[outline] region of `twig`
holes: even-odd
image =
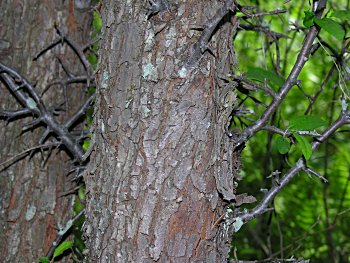
[[[312,109],[313,105],[316,101],[318,97],[322,92],[324,89],[326,85],[330,80],[334,73],[336,69],[335,65],[333,64],[326,77],[320,86],[320,87],[314,96],[310,98],[310,102],[307,109],[306,108],[305,115],[307,115]]]
[[[292,136],[293,133],[296,133],[300,135],[306,135],[316,137],[321,135],[318,132],[314,131],[294,131],[292,132],[287,130],[283,130],[273,126],[265,125],[267,126],[262,127],[262,130],[264,130],[278,134],[284,137],[288,137]]]
[[[292,37],[291,35],[291,40],[285,50],[284,55],[284,59],[285,57],[282,68],[283,72],[281,73],[285,73],[285,71],[287,68],[287,62],[289,62],[288,55],[289,55],[292,48],[295,40],[297,39],[296,36],[299,30],[299,26],[296,24],[295,23],[296,30],[294,30]],[[301,1],[301,4],[299,8],[298,7],[298,12],[297,17],[301,17],[302,10],[304,10],[304,6],[306,2],[307,1]]]
[[[225,217],[225,213],[223,213],[214,223],[211,227],[211,230],[213,230],[216,226],[220,224],[220,223]]]
[[[43,149],[50,148],[55,146],[59,146],[61,144],[58,142],[54,143],[50,143],[38,145],[25,150],[21,152],[1,163],[0,164],[0,172],[2,172],[3,171],[14,163],[23,158],[29,154],[39,149]]]
[[[23,109],[14,111],[8,111],[0,110],[0,117],[4,118],[9,121],[10,120],[16,118],[20,118],[31,114],[31,113],[30,109],[26,108]]]
[[[91,77],[89,81],[88,78],[87,76],[74,76],[70,75],[72,76],[68,76],[68,78],[64,80],[59,80],[49,83],[46,88],[42,91],[41,96],[43,96],[52,86],[57,85],[64,87],[70,84],[79,83],[84,83],[93,82],[94,80],[95,79]]]
[[[89,80],[92,73],[93,71],[89,62],[85,56],[84,51],[86,49],[86,45],[81,48],[72,40],[68,37],[61,31],[57,25],[55,27],[58,35],[61,37],[52,42],[54,43],[49,45],[37,54],[34,58],[34,60],[36,60],[42,55],[46,52],[54,47],[59,44],[65,42],[69,45],[76,54],[82,63],[87,73]]]
[[[259,89],[264,91],[268,94],[273,98],[277,98],[277,93],[271,89],[262,85],[260,85],[249,80],[244,78],[245,77],[239,76],[232,76],[233,79],[236,80],[240,81],[247,84],[251,87],[253,91],[255,91]]]
[[[91,65],[87,59],[83,51],[83,49],[79,48],[77,44],[72,40],[63,34],[61,30],[56,26],[57,33],[61,36],[62,40],[66,42],[73,50],[75,52],[82,63],[86,71],[88,76],[89,76],[88,81],[93,72]]]
[[[279,14],[285,13],[288,11],[286,10],[275,10],[266,12],[254,13],[249,13],[245,6],[239,6],[237,9],[239,10],[248,17],[251,18],[263,16]]]
[[[82,50],[84,51],[89,48],[89,47],[102,39],[102,35],[98,35],[98,36],[92,39],[81,47]]]
[[[322,176],[318,173],[310,168],[306,167],[308,168],[303,169],[305,170],[302,170],[309,174],[311,174],[322,180],[324,183],[328,183],[328,180],[324,177]]]
[[[218,25],[226,15],[230,12],[234,12],[236,8],[236,6],[233,2],[235,1],[232,0],[227,0],[223,7],[217,10],[216,14],[208,21],[204,24],[203,30],[202,34],[199,39],[193,47],[192,53],[189,59],[183,68],[187,70],[194,67],[194,65],[198,62],[202,55],[207,49],[208,51],[208,45],[209,41],[212,36],[214,31]]]
[[[56,238],[52,244],[46,256],[46,257],[50,259],[52,256],[56,248],[60,243],[63,237],[70,229],[73,226],[74,222],[78,220],[85,212],[85,208],[84,208],[75,216],[67,222],[64,228],[59,230],[57,234]]]
[[[244,221],[242,222],[247,222],[264,213],[268,210],[268,206],[274,199],[277,194],[293,179],[295,175],[302,171],[306,170],[311,172],[306,165],[304,157],[301,157],[297,162],[280,180],[278,185],[276,185],[269,190],[259,204],[254,208],[248,212],[238,216]],[[347,113],[342,113],[340,117],[321,134],[317,139],[317,140],[312,143],[312,151],[314,152],[320,145],[320,144],[326,140],[332,135],[342,126],[350,123],[350,112],[345,112]],[[320,178],[324,180],[326,178]],[[316,174],[312,171],[314,175]]]
[[[286,35],[276,32],[272,31],[267,28],[261,26],[257,26],[251,25],[240,24],[238,28],[238,29],[242,29],[248,31],[262,32],[263,33],[273,38],[275,41],[279,39],[280,38],[290,39],[290,37]]]
[[[55,133],[57,137],[67,148],[73,155],[77,161],[82,162],[83,160],[84,151],[80,145],[76,140],[69,132],[67,128],[63,125],[59,124],[55,119],[52,113],[47,110],[41,99],[37,94],[32,85],[23,77],[18,73],[12,69],[0,63],[0,76],[6,84],[7,88],[13,93],[15,97],[21,104],[25,108],[29,111],[35,116],[37,116],[37,119],[46,124],[47,128],[47,131],[45,131],[45,138],[51,131]],[[21,89],[19,89],[17,84],[15,84],[19,82],[21,83]],[[39,140],[42,141],[46,138]]]
[[[270,118],[274,113],[287,95],[293,86],[297,83],[297,79],[309,56],[314,41],[319,31],[319,30],[316,26],[312,26],[308,34],[306,35],[303,46],[291,71],[287,79],[272,102],[257,121],[250,126],[243,130],[240,136],[237,140],[235,148],[240,149],[245,143],[249,139],[259,131],[263,129]],[[326,0],[320,0],[319,6],[324,8]],[[320,17],[321,13],[316,12]]]
[[[84,116],[87,110],[91,105],[93,102],[95,96],[93,95],[91,95],[86,101],[77,111],[64,125],[66,129],[68,129],[72,128],[75,123],[83,116]]]

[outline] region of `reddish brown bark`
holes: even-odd
[[[66,175],[71,167],[70,160],[66,152],[54,150],[46,164],[45,160],[48,156],[47,152],[35,154],[32,158],[26,157],[0,173],[0,262],[33,262],[46,254],[56,236],[56,228],[58,223],[65,224],[66,220],[71,217],[71,197],[59,197],[62,193],[75,186]],[[37,60],[33,61],[35,55],[58,38],[54,25],[58,25],[74,39],[81,44],[89,41],[90,13],[82,10],[75,10],[74,15],[78,25],[74,32],[67,23],[68,11],[68,1],[51,1],[5,0],[0,2],[0,62],[13,68],[28,79],[30,83],[36,84],[36,89],[40,95],[47,84],[58,78],[64,78],[65,74],[55,56],[59,57],[73,73],[78,73],[83,69],[76,55],[65,45],[58,45],[52,50],[44,54]],[[0,162],[3,162],[23,151],[36,145],[44,129],[43,127],[21,134],[23,125],[33,120],[32,116],[21,120],[16,120],[7,124],[3,119],[0,123]],[[74,112],[84,98],[83,86],[67,87],[67,94],[69,98],[67,111],[60,114],[59,119],[64,120]],[[64,93],[62,87],[55,85],[43,97],[44,102],[48,108],[57,106],[64,101]],[[5,110],[15,110],[22,108],[13,98],[4,85],[0,82],[0,109]]]
[[[147,18],[147,3],[140,1],[103,1],[104,34],[100,52],[101,56],[98,77],[98,92],[95,122],[95,147],[88,170],[85,175],[88,197],[86,234],[89,251],[88,258],[92,262],[225,262],[230,245],[230,237],[225,224],[217,224],[218,219],[225,213],[226,203],[218,192],[218,179],[227,180],[228,184],[225,195],[231,190],[234,195],[234,180],[239,164],[238,154],[232,151],[232,142],[216,124],[218,111],[214,96],[218,90],[216,74],[227,72],[232,64],[229,52],[234,31],[234,23],[225,17],[212,38],[210,46],[216,57],[206,52],[192,71],[180,72],[191,53],[191,48],[199,39],[201,32],[190,28],[205,23],[224,3],[217,1],[171,1],[162,12]]]

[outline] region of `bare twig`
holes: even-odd
[[[237,9],[239,10],[248,17],[251,18],[253,18],[263,16],[273,15],[285,13],[288,11],[286,10],[276,10],[265,12],[253,13],[249,13],[249,12],[245,6],[239,6]]]
[[[64,125],[66,129],[68,129],[72,128],[75,123],[83,116],[84,116],[87,110],[92,104],[95,96],[93,95],[91,95],[85,102],[77,111]]]
[[[0,172],[2,172],[3,171],[14,163],[30,154],[35,151],[42,149],[45,149],[59,146],[61,144],[58,142],[54,142],[56,143],[52,143],[42,144],[32,147],[21,152],[1,163],[0,164]]]
[[[258,89],[262,90],[268,94],[273,98],[277,98],[277,93],[271,89],[262,85],[260,85],[249,80],[241,76],[232,76],[233,79],[236,80],[240,81],[247,84],[250,88],[250,90],[257,91]]]
[[[92,39],[80,48],[84,51],[89,48],[89,47],[102,39],[102,37],[103,36],[99,35],[98,36]]]
[[[307,173],[308,174],[314,175],[315,176],[320,179],[325,183],[328,183],[328,180],[324,177],[320,175],[320,174],[308,167],[306,167],[303,171]]]
[[[262,130],[264,130],[278,134],[285,137],[289,137],[292,136],[293,133],[296,133],[300,135],[306,135],[316,137],[321,135],[318,132],[314,131],[293,131],[293,132],[286,130],[282,130],[276,127],[267,125],[263,127]]]
[[[261,32],[268,36],[269,36],[275,41],[276,41],[280,38],[290,39],[290,37],[286,35],[276,32],[272,31],[269,29],[265,27],[260,26],[248,25],[244,24],[240,24],[238,28],[239,29],[244,29],[242,30],[250,31]]]
[[[236,8],[236,6],[233,2],[235,1],[232,0],[227,0],[223,7],[217,10],[216,14],[208,21],[204,24],[203,28],[204,28],[201,36],[194,46],[191,52],[191,56],[184,67],[185,70],[195,67],[194,66],[200,59],[203,53],[208,50],[208,45],[209,41],[212,36],[215,29],[225,16],[230,12],[234,12]]]
[[[10,111],[0,110],[0,117],[4,118],[9,121],[12,119],[17,118],[19,118],[30,115],[31,113],[30,109],[26,108],[23,109],[14,111]]]
[[[61,31],[57,25],[55,26],[57,33],[60,37],[54,41],[53,42],[53,43],[49,45],[37,54],[34,58],[34,60],[36,60],[42,55],[46,52],[54,47],[59,44],[65,42],[69,45],[76,54],[82,63],[86,71],[88,76],[88,81],[92,75],[93,71],[89,62],[86,57],[84,53],[85,48],[86,50],[86,45],[81,48],[72,40],[68,37]],[[98,41],[98,40],[99,39],[95,40]]]

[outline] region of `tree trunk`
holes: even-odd
[[[233,139],[226,135],[224,127],[227,123],[227,118],[221,118],[220,104],[223,93],[218,84],[220,80],[217,76],[228,72],[234,65],[234,55],[232,51],[232,41],[235,30],[235,19],[231,13],[225,16],[211,38],[209,50],[196,59],[192,52],[203,31],[191,29],[207,22],[224,3],[219,1],[162,1],[116,0],[103,2],[102,14],[104,26],[103,38],[100,49],[100,64],[97,76],[98,87],[95,117],[94,149],[85,179],[87,190],[86,232],[89,262],[226,262],[231,239],[227,226],[218,219],[226,213],[227,201],[234,199],[235,179],[239,166],[239,154],[233,151]],[[160,12],[147,8],[150,2],[162,3]]]
[[[30,122],[34,119],[30,116],[22,120],[17,120],[7,123],[1,119],[0,132],[0,160],[1,164],[0,183],[0,230],[0,262],[33,262],[46,254],[56,236],[56,228],[58,224],[64,224],[71,215],[70,207],[71,198],[59,196],[74,187],[70,177],[66,176],[71,167],[67,154],[54,148],[50,156],[47,151],[39,151],[30,158],[26,154],[16,163],[4,170],[6,166],[3,162],[29,148],[37,145],[40,137],[44,131],[44,127],[21,134],[24,123]],[[34,62],[33,57],[58,38],[54,25],[56,24],[73,39],[79,42],[87,42],[91,19],[91,14],[85,10],[74,9],[73,0],[66,1],[12,0],[1,0],[0,5],[0,62],[14,69],[28,79],[29,83],[36,84],[36,89],[40,95],[49,82],[66,77],[61,65],[55,57],[59,57],[71,72],[76,74],[82,72],[83,68],[74,52],[65,45],[58,45],[51,50],[43,54]],[[47,108],[59,107],[64,108],[66,112],[60,112],[59,120],[64,120],[76,110],[85,95],[81,84],[76,88],[67,87],[68,104],[60,105],[65,99],[64,89],[58,85],[53,86],[42,98]],[[17,110],[22,108],[17,101],[16,102],[1,81],[0,83],[0,104],[2,110]]]

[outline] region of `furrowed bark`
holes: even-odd
[[[220,180],[227,180],[229,184],[222,194],[228,196],[229,190],[234,198],[234,180],[239,164],[238,152],[234,154],[232,141],[216,123],[217,109],[214,98],[218,88],[215,77],[215,71],[224,74],[232,67],[234,54],[230,53],[235,25],[231,11],[222,19],[208,44],[215,56],[206,51],[193,68],[184,70],[184,66],[193,53],[192,48],[203,33],[190,27],[206,23],[224,4],[217,1],[169,1],[163,11],[148,17],[146,3],[136,1],[104,1],[102,15],[105,28],[100,49],[100,65],[97,78],[98,86],[95,121],[95,147],[85,178],[87,189],[86,233],[89,261],[95,262],[226,262],[231,240],[229,234],[217,221],[225,212],[224,197],[218,193],[215,172],[220,173]]]
[[[70,207],[71,199],[66,197],[60,197],[60,194],[69,190],[75,185],[70,178],[65,176],[71,167],[70,159],[64,151],[60,152],[53,147],[53,152],[49,157],[47,149],[41,153],[37,153],[30,158],[28,153],[12,166],[0,172],[0,237],[2,241],[0,245],[0,262],[36,262],[39,257],[45,256],[56,236],[58,223],[64,224],[71,215]],[[67,45],[58,45],[53,49],[43,54],[35,61],[33,59],[42,49],[57,38],[55,24],[61,26],[78,42],[88,41],[91,21],[91,15],[87,12],[75,8],[69,12],[69,3],[74,5],[74,1],[30,1],[26,0],[16,1],[5,0],[0,2],[0,62],[12,68],[25,77],[35,86],[36,91],[40,94],[49,82],[66,76],[55,55],[65,62],[69,70],[76,74],[84,70],[78,58]],[[4,162],[29,148],[35,147],[45,129],[41,128],[21,134],[24,124],[33,121],[32,115],[22,119],[17,119],[8,123],[4,120],[0,120],[0,163]],[[58,120],[63,121],[72,115],[84,98],[84,85],[80,84],[78,88],[67,88],[68,108],[61,105],[67,112],[61,111]],[[18,110],[23,109],[5,87],[5,83],[0,82],[0,110]],[[66,99],[62,86],[55,85],[42,98],[47,107],[56,107]],[[67,263],[72,261],[66,258]]]

